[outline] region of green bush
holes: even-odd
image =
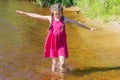
[[[66,7],[72,6],[73,5],[77,5],[80,9],[80,11],[88,17],[92,18],[93,19],[97,17],[101,18],[102,19],[107,22],[109,21],[113,21],[117,19],[119,16],[120,18],[120,0],[36,0],[38,4],[41,4],[42,3],[41,7],[42,6],[49,6],[55,3],[60,3]]]
[[[56,3],[60,3],[66,7],[68,7],[72,5],[73,5],[73,0],[36,0],[37,4],[43,6],[45,5],[45,7],[49,6]]]

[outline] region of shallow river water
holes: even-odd
[[[47,36],[47,29],[49,25],[49,23],[47,22],[16,14],[15,10],[20,10],[35,13],[45,15],[50,15],[49,8],[42,8],[35,5],[35,3],[29,2],[22,0],[0,0],[0,80],[119,80],[120,70],[120,28],[116,27],[104,26],[98,23],[95,25],[86,20],[81,14],[77,14],[74,12],[65,10],[64,15],[75,20],[78,20],[89,25],[89,26],[98,28],[94,31],[90,31],[81,27],[77,27],[76,25],[66,23],[67,35],[67,40],[69,52],[69,57],[67,60],[67,67],[72,69],[73,70],[62,75],[56,74],[52,74],[51,71],[51,61],[52,60],[43,58],[43,48],[46,36]]]

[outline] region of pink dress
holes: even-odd
[[[66,39],[66,33],[65,28],[64,21],[64,17],[63,17],[59,20],[61,21],[55,21],[53,18],[52,23],[50,27],[50,30],[48,34],[45,42],[44,51],[44,57],[52,58],[56,58],[60,56],[64,56],[66,59],[68,56],[68,51]],[[61,26],[63,26],[64,24],[64,27]]]

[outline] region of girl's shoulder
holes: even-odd
[[[51,16],[47,16],[48,19],[51,24],[52,17]]]
[[[64,16],[63,15],[64,21],[65,22],[69,22],[70,18],[68,18]],[[52,16],[47,16],[50,23],[52,22]]]

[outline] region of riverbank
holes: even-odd
[[[108,22],[103,22],[105,21],[99,18],[91,19],[86,17],[85,20],[86,20],[88,25],[96,26],[101,25],[104,27],[107,26],[108,27],[109,26],[113,27],[120,28],[120,18],[119,18],[116,20]],[[77,14],[81,13],[80,9],[76,6],[74,6],[70,7],[64,8],[65,11],[70,11],[71,13],[71,11],[76,13]],[[85,16],[84,15],[84,17],[85,17]]]

